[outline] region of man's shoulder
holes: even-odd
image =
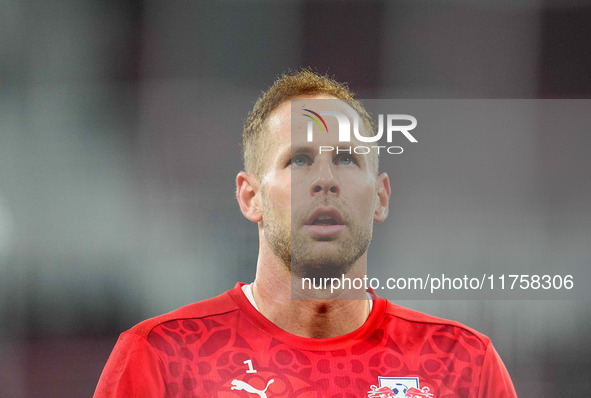
[[[421,330],[426,333],[438,335],[442,338],[446,336],[450,338],[462,338],[471,340],[478,345],[480,349],[486,349],[490,342],[490,340],[487,336],[480,332],[459,322],[434,316],[398,305],[388,301],[387,302],[386,316],[394,317],[407,324],[409,328],[416,330]]]
[[[146,337],[154,330],[164,325],[169,325],[175,322],[181,322],[195,320],[205,320],[238,311],[239,307],[231,296],[235,289],[225,292],[215,297],[187,305],[165,314],[160,315],[143,321],[139,323],[126,332]]]

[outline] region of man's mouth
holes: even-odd
[[[313,221],[311,225],[338,225],[337,221],[332,218],[331,216],[325,215],[321,215]]]
[[[345,227],[344,219],[343,218],[339,211],[332,207],[322,207],[316,209],[310,216],[306,222],[305,227],[312,236],[320,238],[327,238],[334,237],[342,232]]]

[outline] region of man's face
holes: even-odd
[[[282,104],[272,113],[267,122],[269,144],[261,179],[262,204],[263,216],[262,224],[264,237],[272,251],[289,268],[300,277],[319,276],[325,277],[338,276],[347,272],[351,267],[366,251],[371,240],[375,209],[378,202],[377,189],[379,178],[372,169],[369,156],[345,152],[327,151],[319,152],[320,146],[347,148],[357,143],[338,143],[338,123],[328,116],[326,120],[330,133],[315,134],[313,142],[307,142],[306,121],[301,112],[294,112],[293,118],[301,117],[303,121],[294,120],[294,130],[292,135],[291,104],[288,100]],[[345,103],[338,101],[339,109],[334,109],[335,100],[329,101],[334,111],[349,112],[350,108]],[[318,101],[313,105],[305,101],[298,101],[298,108],[318,106]],[[317,99],[332,97],[313,97]]]

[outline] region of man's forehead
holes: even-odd
[[[351,142],[339,142],[339,134],[325,134],[329,131],[338,131],[338,122],[336,117],[326,117],[323,122],[328,126],[328,130],[323,134],[319,133],[315,135],[313,140],[309,141],[307,133],[307,124],[309,120],[304,115],[304,110],[312,110],[318,113],[339,111],[350,117],[354,114],[359,116],[354,108],[347,102],[330,95],[322,94],[309,96],[298,96],[285,101],[270,113],[266,121],[265,132],[262,139],[266,142],[266,157],[265,164],[273,158],[272,154],[276,154],[281,157],[291,153],[308,153],[312,155],[318,155],[320,146],[339,148],[343,153],[357,145],[363,145],[356,137],[351,137]],[[366,156],[362,156],[363,163],[369,162]],[[295,118],[302,118],[302,124]],[[292,113],[294,119],[292,124]]]
[[[291,117],[292,111],[299,111],[305,108],[310,107],[317,111],[336,110],[345,111],[346,113],[355,112],[351,106],[344,101],[328,94],[316,94],[318,95],[301,96],[297,96],[283,102],[272,111],[267,120],[267,126],[270,132],[291,128]],[[293,104],[297,109],[291,108]]]

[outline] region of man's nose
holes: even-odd
[[[317,173],[311,185],[311,195],[327,194],[340,195],[340,187],[338,182],[335,176],[334,171],[332,167],[332,163],[328,161],[320,161],[317,165]]]

